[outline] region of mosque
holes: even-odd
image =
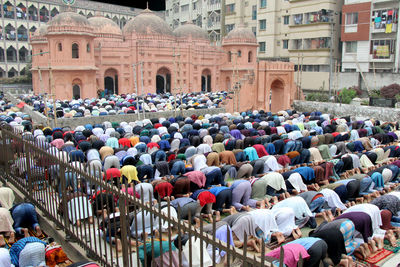
[[[294,67],[292,63],[280,62],[258,61],[256,56],[258,46],[256,38],[251,30],[239,25],[223,39],[221,46],[211,45],[205,30],[190,23],[181,26],[172,31],[166,21],[147,9],[126,24],[122,30],[110,19],[97,15],[88,19],[80,14],[68,11],[59,14],[44,26],[40,27],[31,38],[32,54],[32,65],[33,87],[35,94],[47,93],[58,99],[87,98],[97,97],[99,92],[103,90],[108,93],[123,94],[132,93],[143,94],[152,93],[207,92],[224,90],[234,92],[235,96],[227,108],[229,112],[236,106],[236,110],[257,109],[276,111],[288,108],[298,94],[294,81]]]

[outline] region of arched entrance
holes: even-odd
[[[170,94],[171,90],[171,75],[169,69],[165,68],[167,67],[162,67],[157,71],[156,80],[156,92],[157,94],[169,92]]]
[[[277,79],[272,82],[270,90],[270,94],[267,96],[268,98],[266,102],[269,106],[269,110],[273,112],[276,112],[283,108],[284,92],[284,85],[282,81]]]
[[[80,99],[80,86],[78,84],[74,84],[76,85],[73,85],[73,99],[77,99],[76,100]]]
[[[105,94],[111,95],[114,94],[118,94],[118,72],[114,69],[109,69],[105,71],[104,78],[104,86]]]
[[[202,73],[201,80],[201,91],[203,92],[208,91],[206,92],[211,92],[211,71],[208,69],[204,69]]]
[[[80,79],[75,79],[72,83],[72,95],[73,99],[77,99],[76,100],[81,98],[81,91],[82,83]]]

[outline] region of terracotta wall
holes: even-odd
[[[343,5],[342,10],[342,16],[341,37],[341,41],[360,41],[369,40],[370,23],[370,19],[371,3],[367,2],[368,3],[363,3],[347,5]],[[345,33],[346,13],[352,13],[354,12],[358,12],[358,17],[357,32],[351,32]]]

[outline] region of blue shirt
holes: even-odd
[[[307,250],[315,243],[318,241],[322,240],[323,239],[312,237],[304,237],[306,238],[301,238],[290,242],[287,244],[299,244],[305,248]]]
[[[230,189],[228,187],[222,186],[215,186],[213,187],[210,189],[209,188],[209,192],[216,196],[218,196],[218,194],[224,190]]]

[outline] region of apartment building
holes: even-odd
[[[336,60],[340,62],[341,55],[340,34],[340,17],[343,1],[321,0],[282,0],[278,1],[264,0],[248,0],[244,1],[234,0],[226,0],[225,26],[227,33],[242,21],[247,27],[251,27],[257,38],[259,44],[258,55],[259,60],[276,60],[289,61],[296,64],[296,71],[299,67],[303,71],[296,73],[296,81],[306,90],[329,90],[330,70],[334,68]]]
[[[207,30],[211,41],[215,43],[219,44],[221,40],[221,0],[165,0],[166,5],[165,16],[166,21],[172,29],[174,29],[189,22],[194,24],[206,30]]]
[[[34,0],[30,1],[22,0],[1,0],[1,10],[0,15],[1,19],[0,30],[0,77],[12,77],[22,75],[26,72],[26,64],[30,61],[31,53],[31,48],[29,43],[29,39],[32,33],[36,31],[39,27],[45,24],[58,14],[67,8],[62,0]],[[95,13],[99,13],[104,16],[111,19],[122,28],[128,20],[140,13],[141,9],[137,9],[85,0],[77,0],[71,9],[89,18],[95,15]],[[158,16],[163,16],[163,12],[157,12]]]
[[[343,72],[378,72],[399,73],[399,68],[400,52],[398,40],[400,40],[400,32],[398,29],[398,14],[400,7],[400,1],[390,0],[346,0],[343,6],[342,17],[343,22],[341,39],[343,43],[342,56],[342,66],[341,68]]]

